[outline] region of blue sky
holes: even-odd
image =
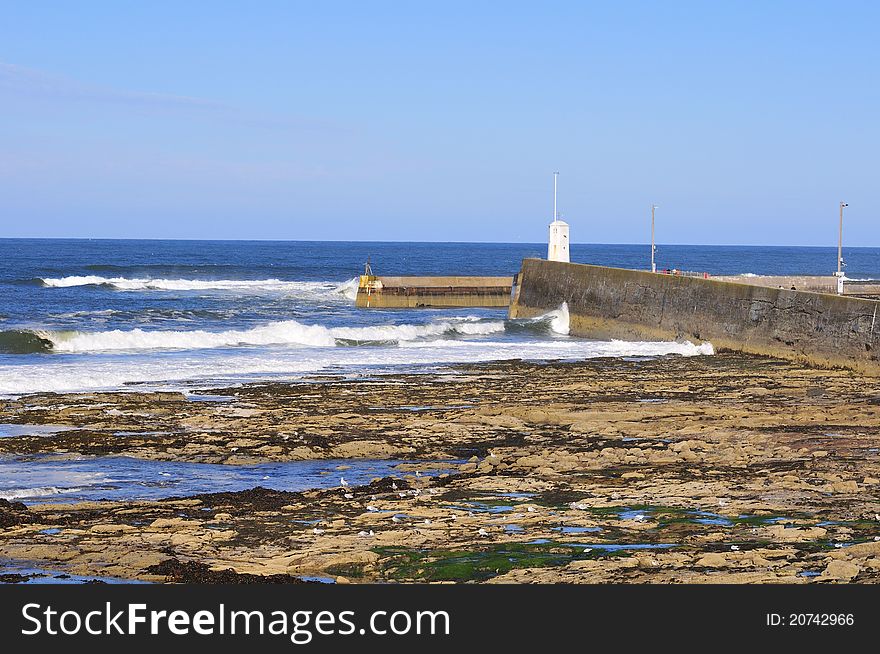
[[[880,10],[872,2],[444,2],[295,2],[5,3],[0,22],[0,213],[3,236],[502,241],[544,242],[552,208],[552,171],[560,170],[560,208],[576,242],[647,242],[651,202],[658,203],[658,242],[685,243],[835,245],[838,201],[847,200],[845,244],[880,246],[880,45],[876,39]]]

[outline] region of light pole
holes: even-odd
[[[842,255],[842,241],[843,217],[844,207],[848,207],[848,203],[840,202],[839,209],[839,232],[838,251],[837,274],[838,277],[842,277],[843,273],[844,261]]]
[[[658,206],[652,203],[651,210],[651,271],[656,273],[655,252],[656,252],[655,239],[655,210]]]
[[[843,219],[843,209],[849,205],[844,202],[840,202],[839,209],[839,228],[837,272],[836,271],[837,283],[837,291],[839,295],[842,295],[844,291],[844,277],[843,268],[845,265],[842,254],[842,241]]]

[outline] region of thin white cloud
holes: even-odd
[[[209,114],[215,118],[272,129],[303,131],[335,132],[350,133],[353,127],[315,116],[275,114],[244,109],[208,99],[181,95],[136,91],[88,83],[64,76],[14,64],[0,62],[0,98],[4,96],[72,102],[94,103],[111,106],[129,106],[166,112],[170,111]]]
[[[74,79],[18,65],[0,62],[0,91],[21,95],[49,97],[95,102],[133,104],[161,107],[171,107],[220,111],[230,111],[232,107],[216,102],[199,98],[166,94],[123,90],[110,87],[84,83]]]

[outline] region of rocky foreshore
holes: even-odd
[[[51,430],[21,427],[0,439],[1,457],[123,456],[154,460],[234,465],[318,459],[404,459],[394,475],[363,485],[290,492],[260,488],[147,501],[29,504],[0,500],[0,571],[7,582],[27,579],[15,569],[29,566],[61,574],[171,582],[428,581],[624,583],[877,582],[880,570],[880,380],[847,371],[814,369],[766,358],[723,353],[713,356],[547,363],[501,362],[443,369],[435,373],[382,375],[356,379],[329,376],[296,383],[268,383],[202,390],[200,395],[142,392],[34,395],[0,401],[0,424],[53,426]]]

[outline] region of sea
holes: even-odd
[[[45,392],[172,389],[195,394],[201,389],[267,380],[294,381],[325,374],[360,377],[395,371],[431,371],[453,364],[512,359],[573,361],[599,357],[696,356],[713,353],[708,343],[596,341],[569,336],[567,308],[563,306],[537,319],[510,321],[501,309],[357,309],[354,305],[358,277],[368,259],[376,275],[514,275],[525,257],[546,257],[546,244],[35,239],[0,239],[0,397]],[[657,267],[715,274],[829,274],[836,269],[837,248],[658,245]],[[628,268],[649,268],[649,245],[571,245],[571,261]],[[848,278],[880,279],[880,248],[845,248]]]

